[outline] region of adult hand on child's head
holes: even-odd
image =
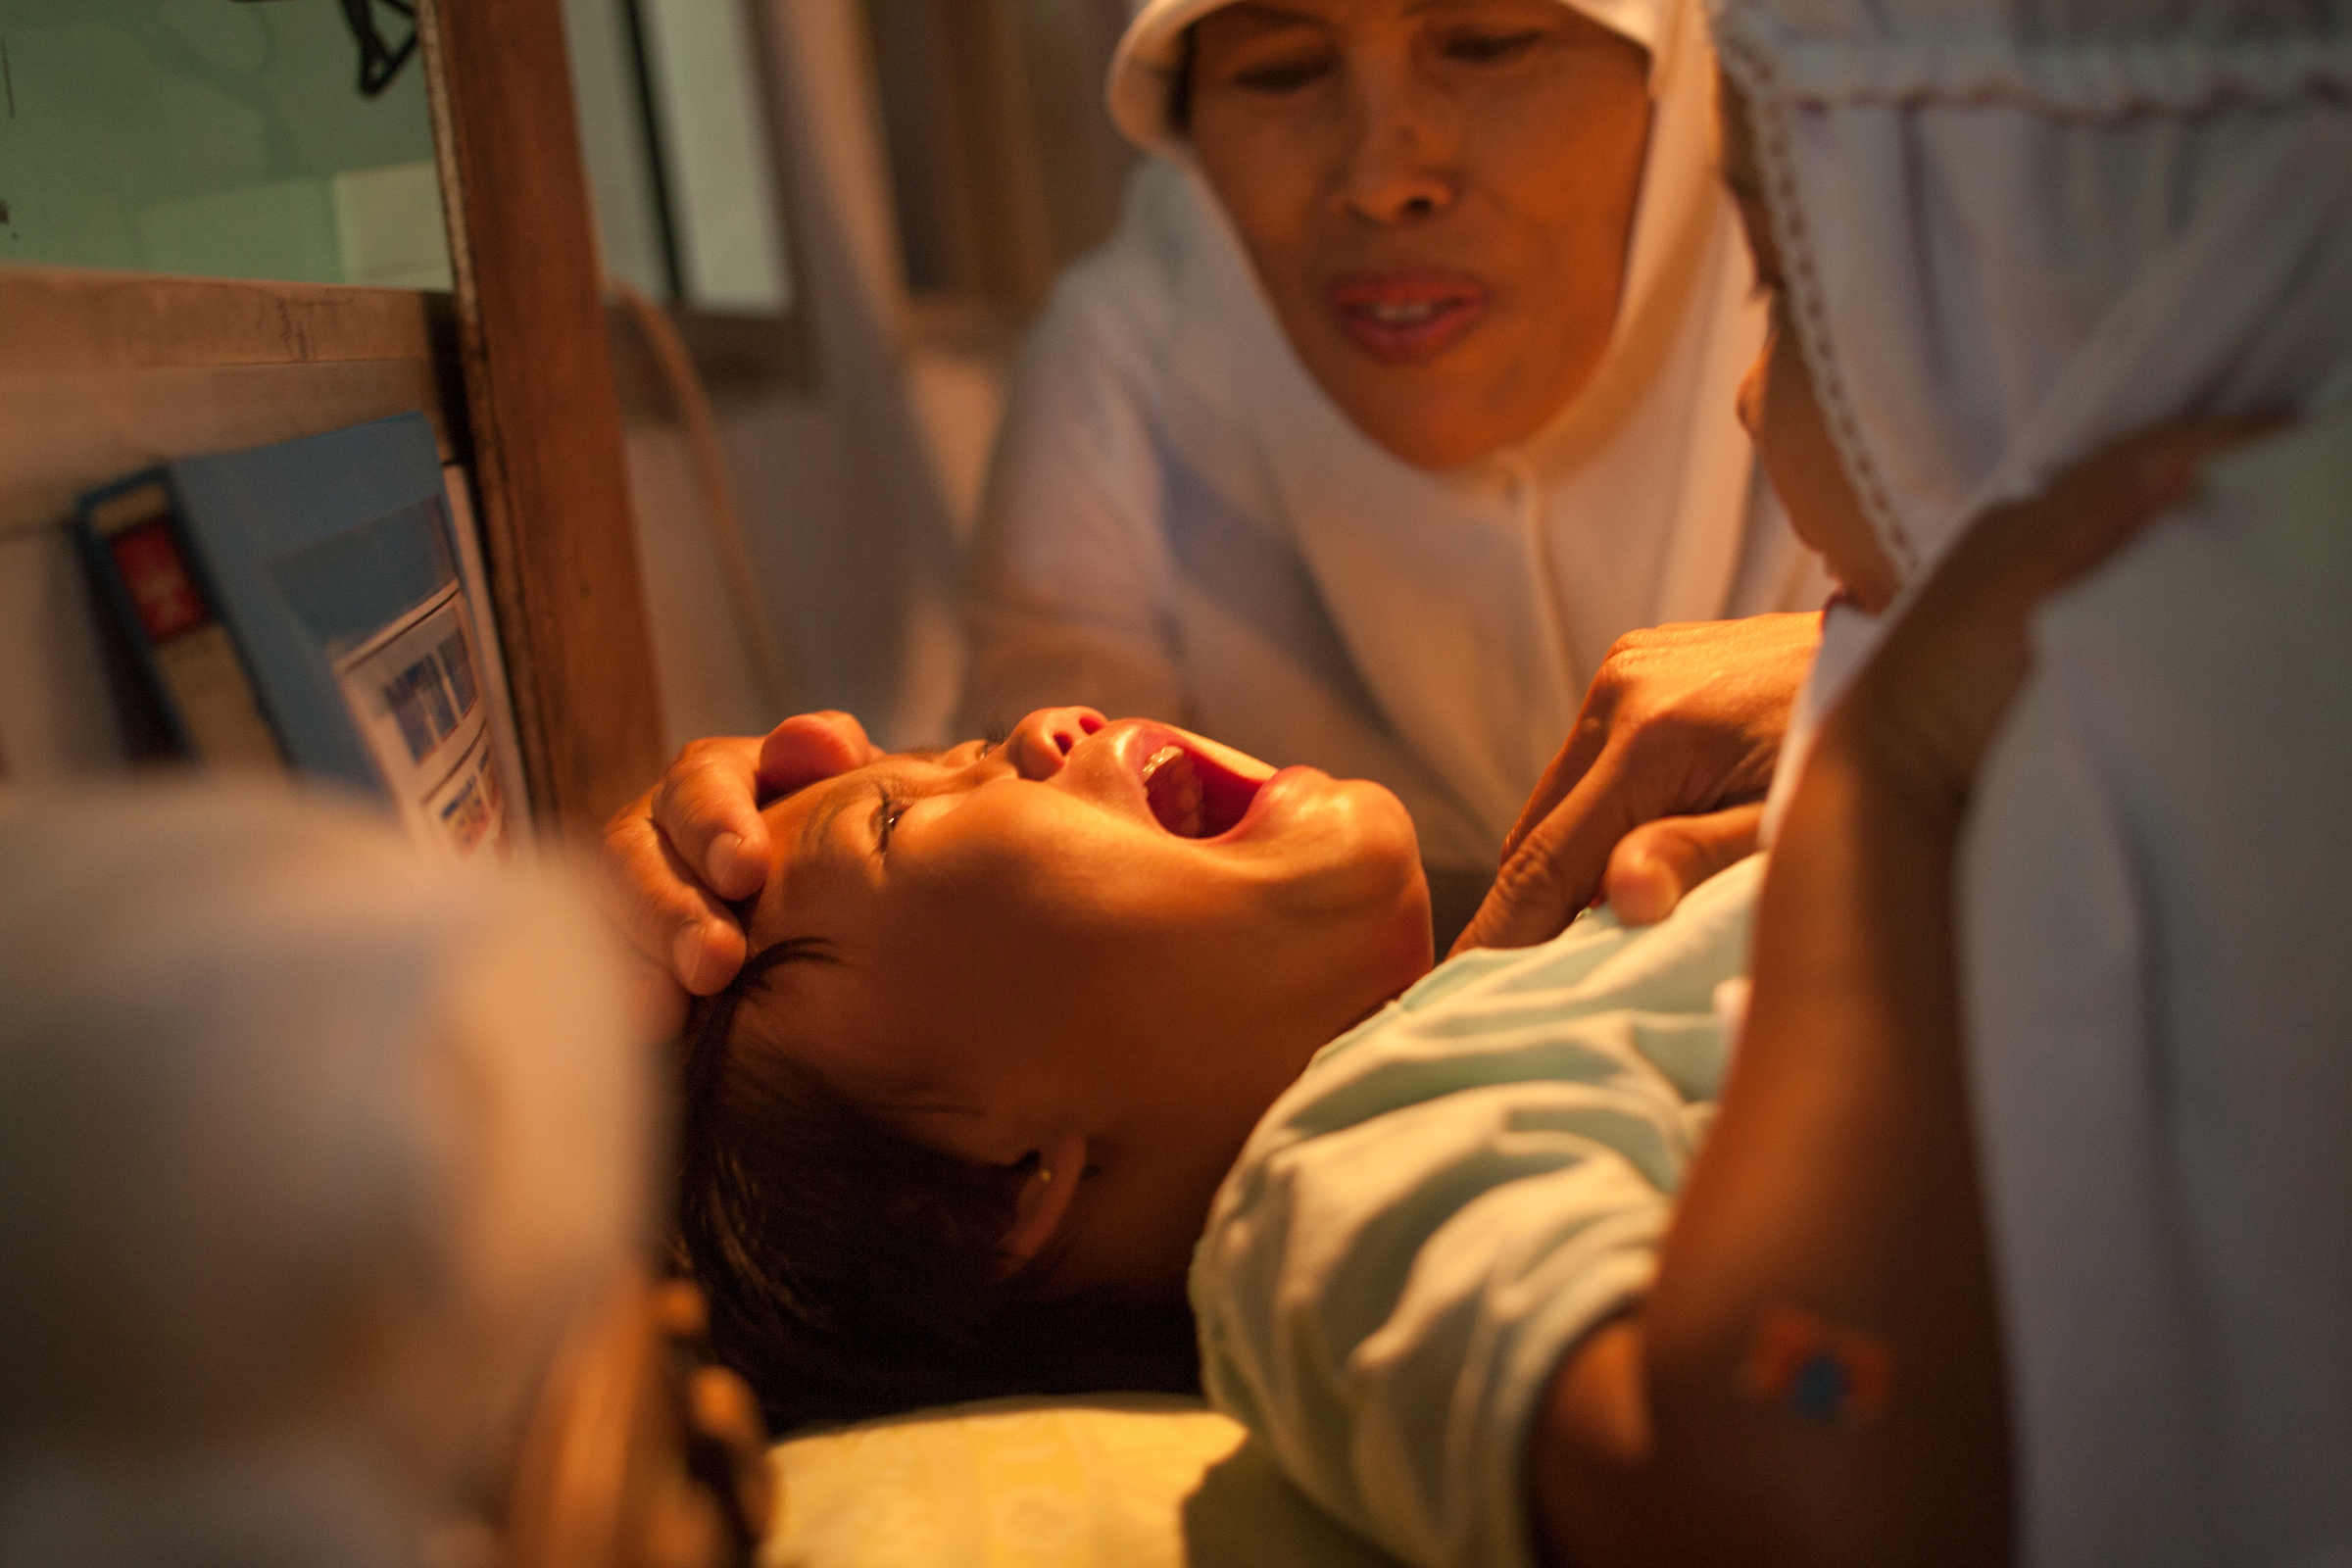
[[[774,867],[773,848],[759,808],[763,800],[862,765],[881,755],[854,716],[825,710],[787,718],[765,737],[712,737],[688,744],[654,788],[625,807],[606,825],[604,856],[612,915],[643,961],[637,987],[640,1026],[650,1038],[673,1036],[683,1024],[691,997],[713,994],[731,981],[747,956],[746,938],[728,904],[757,894]]]
[[[2188,495],[2204,463],[2225,450],[2278,429],[2283,419],[2267,416],[2179,421],[2118,443],[2081,462],[2037,497],[1996,508],[1969,526],[1899,617],[1831,721],[1926,800],[1956,814],[1973,789],[1978,770],[2031,665],[2028,624],[2038,604],[2100,565],[2149,522]]]
[[[1679,624],[1629,633],[1614,645],[1588,692],[1574,731],[1547,770],[1504,845],[1501,869],[1490,894],[1453,949],[1525,946],[1549,939],[1603,891],[1622,917],[1637,924],[1662,920],[1688,889],[1754,851],[1761,807],[1792,704],[1819,643],[1821,616],[1806,612]]]

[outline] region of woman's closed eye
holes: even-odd
[[[1329,74],[1335,64],[1335,56],[1327,50],[1319,48],[1313,51],[1288,55],[1239,68],[1230,74],[1231,83],[1250,92],[1268,96],[1283,96],[1298,91]]]

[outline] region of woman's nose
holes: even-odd
[[[1416,222],[1448,212],[1458,198],[1455,145],[1458,141],[1457,112],[1442,93],[1399,73],[1400,79],[1381,79],[1369,73],[1352,83],[1348,147],[1333,197],[1345,211],[1384,226]]]
[[[1058,774],[1072,750],[1085,738],[1103,728],[1108,720],[1095,709],[1083,707],[1039,709],[1025,716],[1014,728],[1006,743],[1006,755],[1021,777],[1039,782]]]

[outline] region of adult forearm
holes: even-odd
[[[1558,1562],[2000,1561],[2007,1549],[2006,1455],[1999,1363],[1962,1063],[1952,922],[1953,855],[1962,804],[1859,726],[1831,723],[1790,810],[1761,900],[1746,1034],[1709,1145],[1686,1190],[1652,1297],[1637,1316],[1590,1342],[1556,1378],[1539,1431],[1532,1483],[1546,1543]]]

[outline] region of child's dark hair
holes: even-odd
[[[1151,1303],[1100,1294],[1046,1299],[1023,1275],[1005,1276],[996,1243],[1011,1222],[1024,1170],[975,1164],[924,1148],[866,1115],[783,1051],[741,1048],[734,1038],[737,1007],[783,963],[833,961],[818,944],[782,943],[753,956],[731,987],[702,1006],[687,1038],[674,1256],[707,1295],[713,1350],[755,1389],[771,1432],[1000,1395],[1132,1390],[1197,1393],[1198,1365],[1192,1315],[1181,1298]]]

